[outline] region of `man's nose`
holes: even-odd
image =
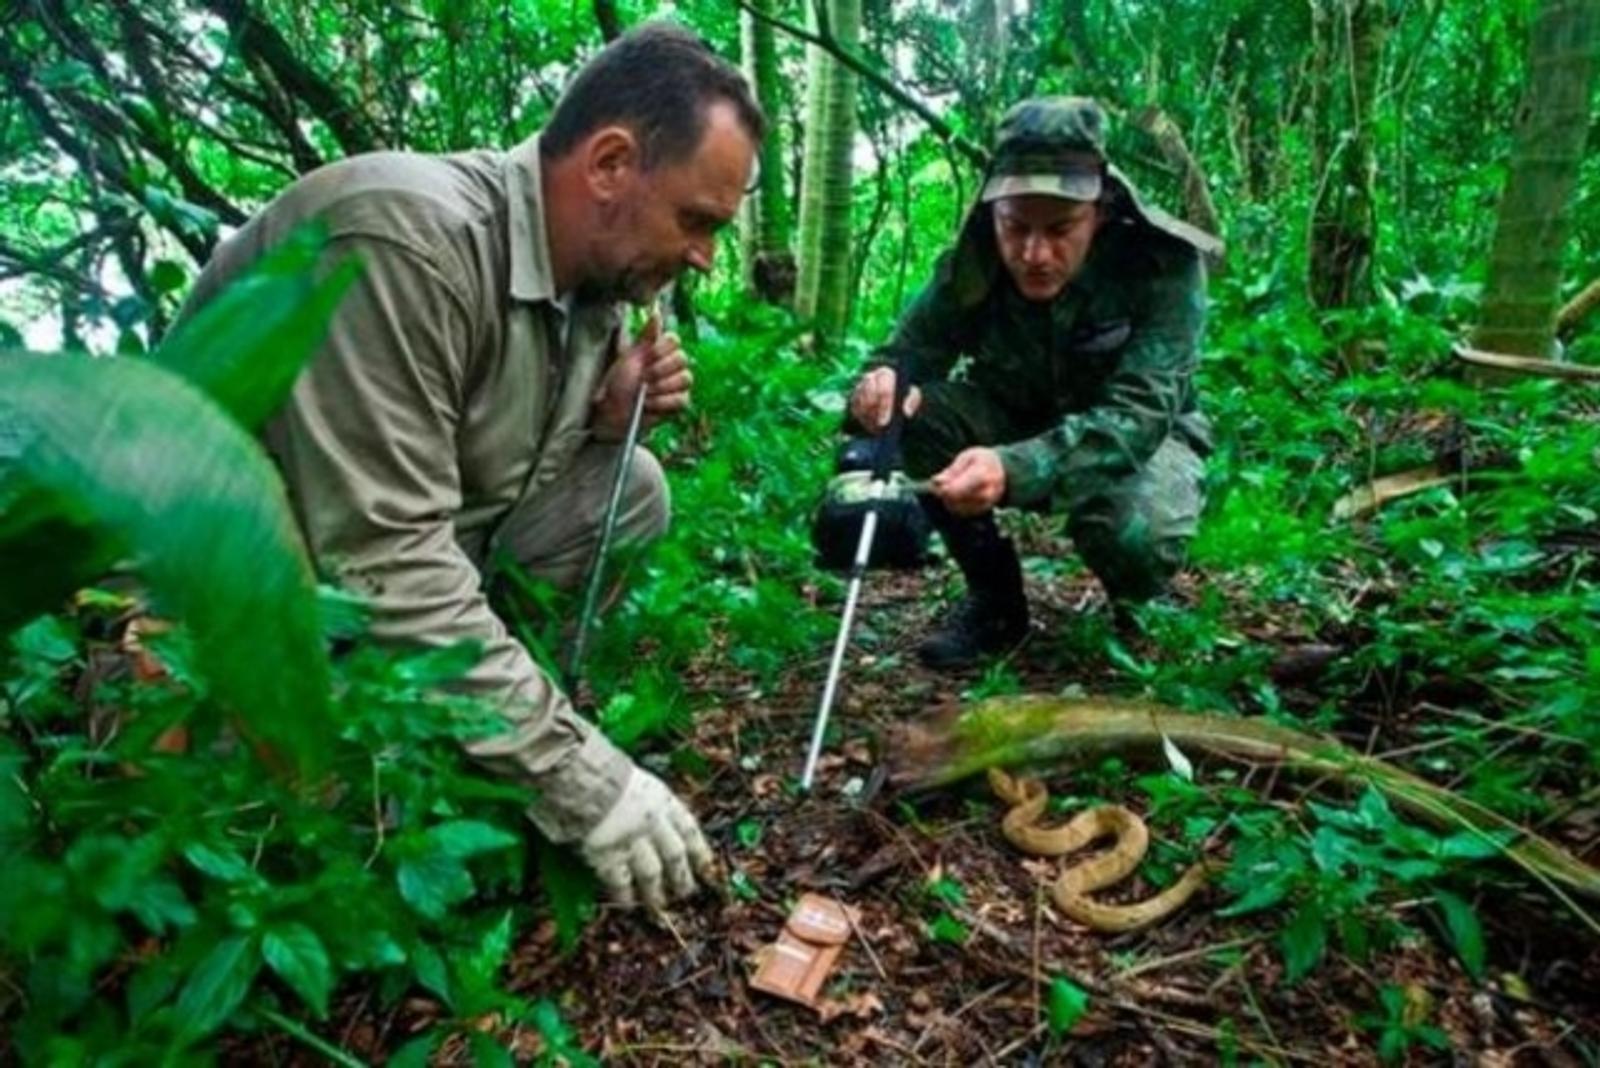
[[[1023,262],[1030,266],[1043,264],[1048,258],[1048,245],[1042,237],[1035,235],[1031,235],[1025,238],[1023,248]]]
[[[689,267],[700,273],[709,273],[712,268],[715,254],[715,241],[709,240],[691,242],[684,258]]]

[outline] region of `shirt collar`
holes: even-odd
[[[536,133],[518,145],[507,154],[504,165],[508,197],[508,238],[510,261],[509,295],[513,300],[529,302],[554,301],[555,293],[542,191],[539,137]]]

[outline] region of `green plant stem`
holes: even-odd
[[[288,1035],[345,1068],[368,1068],[367,1064],[351,1055],[341,1047],[331,1043],[312,1032],[297,1020],[268,1008],[257,1008],[256,1012]]]

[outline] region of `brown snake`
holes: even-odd
[[[1015,777],[998,768],[988,769],[990,787],[1001,800],[1012,806],[1002,818],[1002,832],[1008,841],[1023,852],[1038,856],[1058,856],[1070,853],[1102,837],[1115,837],[1115,846],[1064,869],[1051,885],[1051,898],[1060,911],[1074,921],[1101,933],[1117,933],[1135,930],[1162,919],[1183,905],[1206,881],[1211,867],[1203,861],[1190,866],[1176,882],[1148,900],[1127,906],[1095,902],[1087,895],[1122,881],[1139,866],[1148,848],[1149,832],[1140,817],[1120,805],[1100,805],[1081,812],[1059,827],[1038,826],[1049,799],[1048,790],[1039,780]]]

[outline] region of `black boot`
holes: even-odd
[[[920,659],[930,668],[945,669],[968,666],[985,655],[1006,652],[1018,645],[1028,632],[1029,619],[1019,559],[1012,542],[1001,534],[992,512],[972,519],[953,516],[936,499],[923,498],[924,507],[967,580],[968,595],[917,648]]]

